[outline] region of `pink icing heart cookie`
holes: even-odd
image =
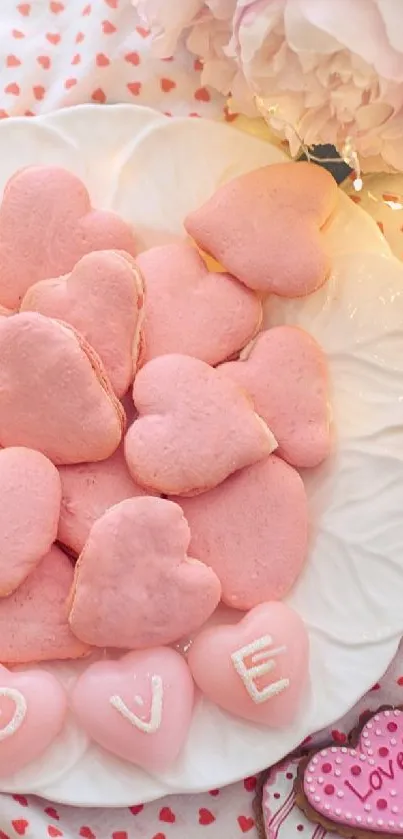
[[[308,507],[305,489],[298,472],[274,454],[267,458],[234,474],[214,489],[192,498],[178,498],[191,530],[191,553],[212,567],[222,584],[222,600],[231,607],[246,610],[268,600],[280,600],[288,593],[298,576],[307,557],[308,539]]]
[[[204,251],[210,254],[232,274],[251,288],[265,293],[270,292],[283,296],[296,297],[311,293],[325,282],[330,269],[330,262],[325,250],[320,230],[334,210],[337,199],[337,186],[331,175],[321,167],[309,163],[299,162],[270,165],[245,174],[220,187],[207,203],[189,215],[185,221],[187,231]]]
[[[25,663],[58,659],[74,659],[87,655],[89,651],[88,646],[77,639],[71,631],[68,622],[68,612],[67,601],[73,581],[74,571],[70,560],[57,546],[53,546],[36,568],[13,594],[0,600],[0,660],[4,663]]]
[[[277,440],[279,446],[277,453],[293,465],[299,467],[315,467],[329,455],[330,445],[328,399],[328,381],[326,359],[320,347],[312,337],[300,328],[289,326],[279,326],[261,333],[252,345],[246,349],[240,360],[219,366],[220,371],[229,376],[251,396],[256,411],[270,427]]]
[[[308,636],[304,624],[299,616],[283,603],[266,603],[255,607],[237,625],[215,626],[203,630],[196,638],[189,652],[188,663],[196,683],[202,692],[213,702],[236,716],[264,725],[280,727],[290,724],[295,718],[306,686],[308,674],[309,648]]]
[[[81,464],[59,467],[59,472],[62,488],[62,496],[58,534],[59,541],[77,555],[82,551],[93,524],[98,519],[112,506],[128,498],[145,495],[146,491],[136,484],[129,473],[124,456],[123,446],[119,446],[116,452],[106,460],[94,463]]]
[[[214,611],[220,599],[221,588],[217,577],[211,569],[187,555],[190,536],[188,525],[178,505],[166,500],[147,496],[123,501],[106,512],[93,526],[76,568],[70,616],[70,624],[74,633],[85,642],[101,647],[142,648],[171,643],[199,628]]]
[[[186,739],[192,715],[194,695],[194,686],[189,669],[183,657],[170,648],[157,648],[152,650],[129,653],[118,661],[97,662],[89,667],[81,676],[75,686],[71,701],[73,711],[88,735],[107,750],[151,772],[164,770],[176,759]]]
[[[147,294],[145,329],[145,362],[162,354],[179,353],[192,356],[214,365],[231,357],[247,344],[259,329],[262,317],[262,306],[257,296],[228,274],[210,273],[197,249],[185,244],[172,244],[154,248],[139,255],[137,261],[146,282]]]
[[[144,289],[141,275],[134,262],[130,257],[111,251],[98,251],[85,255],[75,266],[71,274],[55,279],[42,280],[29,288],[21,304],[21,311],[36,311],[72,325],[98,353],[117,396],[123,396],[132,384],[137,366],[143,317]]]
[[[0,210],[0,303],[9,309],[17,309],[28,288],[38,281],[68,273],[86,253],[104,249],[123,250],[135,255],[135,242],[129,226],[115,214],[92,209],[88,192],[77,176],[62,168],[39,166],[24,169],[14,175],[6,185]]]
[[[48,551],[56,538],[61,500],[61,485],[59,476],[55,467],[46,457],[39,452],[20,447],[0,450],[0,492],[2,501],[0,509],[0,597],[8,595],[18,587]]]
[[[255,414],[249,399],[234,383],[200,360],[186,356],[173,354],[159,357],[148,363],[137,375],[133,390],[133,400],[140,416],[130,427],[125,440],[125,454],[130,472],[139,484],[164,494],[190,495],[202,492],[217,485],[232,473],[263,458],[276,448],[276,441],[264,422]]]
[[[124,412],[113,392],[99,358],[92,348],[72,328],[37,313],[26,312],[0,320],[0,445],[5,446],[27,446],[41,451],[57,464],[102,460],[111,455],[119,445],[125,423]]]
[[[54,676],[44,671],[36,670],[29,670],[22,672],[10,672],[0,664],[0,775],[9,777],[42,755],[60,732],[63,726],[67,710],[67,698],[64,689]]]
[[[322,825],[328,830],[336,832],[348,837],[381,835],[386,836],[401,836],[403,832],[403,709],[383,707],[374,714],[367,713],[358,728],[350,736],[351,748],[328,747],[311,754],[300,765],[296,784],[297,802],[311,820]]]

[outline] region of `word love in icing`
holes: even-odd
[[[0,687],[0,699],[3,697],[12,701],[15,707],[13,715],[7,724],[0,728],[0,741],[3,741],[16,733],[21,726],[26,716],[27,710],[27,703],[23,694],[18,690],[14,688]],[[0,710],[0,721],[2,714]]]
[[[390,709],[378,713],[368,721],[362,730],[358,747],[353,749],[331,747],[323,750],[310,759],[304,775],[304,791],[309,803],[318,812],[338,823],[359,826],[368,830],[393,834],[403,832],[403,715],[400,709]]]
[[[142,719],[130,710],[124,701],[119,695],[115,695],[110,698],[110,703],[129,723],[137,728],[144,733],[149,734],[153,734],[160,728],[162,719],[163,693],[163,683],[161,677],[157,675],[153,675],[150,682],[151,690],[151,701],[150,716],[148,721]],[[139,705],[144,705],[144,702],[140,696],[135,696],[134,700]]]
[[[281,693],[289,686],[290,682],[289,678],[283,678],[262,688],[258,687],[256,680],[272,672],[276,665],[275,658],[288,651],[285,645],[273,648],[273,641],[270,635],[265,635],[231,654],[233,666],[240,677],[251,699],[257,704],[265,702]]]

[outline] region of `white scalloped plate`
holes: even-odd
[[[195,792],[229,783],[278,761],[312,732],[338,719],[381,676],[394,654],[403,629],[403,266],[393,258],[375,223],[340,192],[339,208],[326,233],[335,268],[327,285],[309,298],[286,302],[273,298],[266,308],[266,323],[285,322],[301,324],[317,338],[327,353],[333,386],[335,456],[323,468],[305,476],[311,507],[312,532],[309,561],[289,600],[309,626],[311,649],[311,688],[293,725],[281,732],[238,721],[201,698],[198,702],[186,747],[176,764],[165,774],[152,777],[91,744],[72,719],[44,756],[15,777],[1,781],[3,791],[33,792],[53,800],[79,805],[124,806],[176,792]],[[220,183],[240,173],[285,158],[279,149],[227,125],[195,120],[169,120],[149,110],[127,106],[82,106],[31,120],[13,119],[0,123],[0,190],[16,168],[33,163],[61,164],[83,177],[97,206],[114,208],[135,225],[142,247],[185,238],[182,222],[186,213],[206,199]],[[68,689],[86,663],[48,665],[47,669],[59,675]]]

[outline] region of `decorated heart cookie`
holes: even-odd
[[[203,260],[195,248],[185,244],[173,244],[155,248],[140,254],[137,261],[146,282],[147,292],[145,331],[145,362],[161,354],[180,353],[192,356],[214,365],[233,356],[256,334],[262,319],[261,303],[257,296],[228,274],[209,273]]]
[[[4,597],[16,589],[50,549],[56,537],[60,510],[61,494],[60,479],[56,469],[50,461],[39,452],[20,447],[0,450],[0,596]]]
[[[43,754],[62,729],[67,711],[67,698],[64,690],[58,680],[50,674],[38,669],[21,672],[11,672],[0,664],[0,775],[10,777]]]
[[[111,457],[104,461],[59,467],[59,472],[62,488],[62,497],[58,533],[58,540],[77,556],[83,549],[93,523],[105,513],[112,506],[128,498],[145,495],[146,491],[136,484],[129,473],[124,456],[123,446],[119,446],[117,450]]]
[[[276,448],[276,441],[267,426],[254,412],[249,399],[234,383],[200,360],[186,356],[173,354],[159,357],[148,363],[137,375],[132,395],[140,417],[129,428],[125,441],[125,453],[129,469],[135,480],[142,485],[165,494],[191,495],[214,487],[235,471],[263,458]]]
[[[36,311],[65,322],[77,329],[99,355],[115,392],[117,396],[123,396],[131,385],[137,366],[143,317],[144,290],[141,275],[132,258],[112,251],[98,251],[86,255],[79,261],[70,274],[56,279],[42,280],[29,288],[21,304],[21,311]]]
[[[263,725],[278,727],[290,724],[296,716],[307,683],[309,650],[308,636],[301,618],[283,603],[267,603],[255,607],[237,625],[213,626],[200,632],[190,649],[188,663],[196,683],[200,689],[211,701],[233,714]]]
[[[193,709],[194,687],[189,669],[183,657],[170,648],[159,648],[148,651],[131,652],[118,661],[99,662],[92,665],[81,675],[74,689],[71,702],[74,713],[89,736],[107,750],[152,772],[166,769],[177,757],[186,739]]]
[[[211,569],[186,554],[190,539],[189,528],[179,506],[170,501],[147,496],[123,501],[113,507],[94,523],[76,568],[70,622],[73,632],[84,641],[99,647],[142,648],[171,643],[200,627],[214,611],[220,599],[221,588],[217,577]]]
[[[88,646],[77,639],[71,631],[68,622],[68,609],[67,600],[72,586],[74,573],[71,561],[57,546],[53,546],[48,553],[15,592],[8,597],[0,600],[0,660],[4,663],[25,663],[57,659],[74,659],[89,654]]]
[[[39,280],[60,276],[71,271],[76,263],[88,252],[107,249],[122,250],[135,255],[135,242],[129,226],[115,214],[92,209],[88,193],[84,185],[75,175],[61,168],[40,166],[23,169],[12,177],[6,186],[0,210],[0,303],[10,309],[17,309],[28,288]]]
[[[192,498],[178,498],[191,529],[191,553],[211,566],[220,580],[222,587],[222,600],[231,607],[246,610],[266,601],[282,599],[289,591],[300,572],[307,555],[308,527],[308,507],[305,489],[299,473],[274,454],[270,457],[236,473],[214,489]]]
[[[9,318],[0,319],[0,446],[27,446],[41,451],[57,464],[63,464],[101,460],[111,455],[119,445],[125,421],[123,409],[115,397],[98,356],[79,334],[69,327],[37,313],[25,312]]]
[[[279,326],[261,333],[246,351],[241,360],[221,365],[220,371],[229,376],[252,397],[256,412],[264,419],[275,435],[279,447],[277,453],[293,465],[299,467],[315,467],[329,455],[330,443],[328,407],[328,386],[326,360],[321,348],[309,334],[297,327]]]
[[[210,200],[199,209],[191,213],[185,221],[185,228],[201,248],[209,253],[231,273],[252,289],[293,297],[309,294],[322,285],[328,276],[330,265],[320,231],[335,207],[337,198],[337,186],[331,175],[323,168],[309,163],[300,162],[270,165],[245,174],[220,187]]]
[[[300,764],[297,785],[297,802],[311,820],[322,825],[327,830],[336,832],[348,837],[382,835],[403,835],[403,714],[401,708],[381,708],[375,715],[367,713],[359,729],[353,732],[350,739],[352,747],[329,747],[312,754]]]

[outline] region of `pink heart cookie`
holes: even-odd
[[[25,663],[58,659],[74,659],[87,655],[89,651],[88,646],[77,639],[71,631],[68,622],[68,610],[67,601],[73,581],[74,573],[73,567],[69,559],[57,546],[53,546],[49,552],[15,592],[8,597],[0,600],[0,660],[4,663]]]
[[[303,622],[297,614],[283,603],[266,603],[255,607],[236,625],[212,627],[204,630],[196,638],[189,652],[188,663],[196,683],[202,692],[213,702],[236,716],[264,725],[280,727],[290,724],[295,718],[306,686],[308,674],[309,646],[308,636]]]
[[[0,303],[10,309],[17,309],[28,288],[38,281],[68,273],[85,254],[92,251],[109,249],[126,251],[135,255],[135,242],[129,226],[115,214],[92,209],[88,192],[77,176],[62,168],[39,166],[24,169],[16,173],[6,185],[0,210]]]
[[[262,306],[257,296],[228,274],[210,273],[197,249],[185,244],[173,244],[154,248],[139,255],[137,261],[146,282],[147,292],[145,331],[145,362],[161,354],[180,353],[198,358],[210,364],[215,365],[233,356],[258,332],[262,317]]]
[[[39,452],[20,447],[0,450],[0,492],[2,501],[0,509],[0,597],[8,595],[18,587],[48,551],[56,538],[61,500],[61,485],[59,476],[55,467],[46,457]]]
[[[125,422],[123,409],[115,397],[98,356],[77,332],[60,322],[36,313],[25,312],[0,320],[0,445],[5,446],[26,446],[40,450],[56,464],[62,464],[101,460],[111,455],[119,445]]]
[[[189,528],[179,506],[169,501],[148,496],[123,501],[110,509],[94,524],[76,567],[70,622],[73,632],[84,641],[98,647],[142,648],[171,643],[199,628],[214,611],[220,599],[221,588],[217,577],[211,569],[186,554],[190,539]]]
[[[192,495],[214,487],[235,471],[263,458],[276,448],[276,441],[264,422],[255,414],[249,399],[234,383],[200,360],[181,355],[166,355],[152,360],[137,375],[133,390],[133,400],[140,416],[129,429],[125,441],[125,454],[129,469],[135,480],[142,485],[164,494]]]
[[[152,650],[129,653],[118,661],[97,662],[89,667],[81,676],[75,686],[71,701],[74,713],[89,736],[104,748],[122,758],[138,765],[150,772],[166,769],[177,757],[187,737],[193,709],[194,687],[189,669],[184,659],[171,648],[157,648]]]
[[[63,726],[67,710],[67,698],[64,690],[58,680],[49,673],[39,670],[30,670],[22,672],[11,672],[0,664],[0,775],[9,777],[41,756],[60,732]]]
[[[301,766],[299,772],[300,784],[297,789],[297,802],[315,822],[325,823],[328,830],[339,832],[346,836],[383,835],[403,835],[403,716],[402,709],[383,708],[373,715],[367,714],[359,734],[353,733],[354,748],[329,747],[310,755]]]
[[[324,283],[330,270],[330,261],[325,249],[320,230],[334,210],[337,199],[337,186],[331,175],[321,167],[309,163],[300,162],[269,165],[245,174],[220,187],[208,202],[185,219],[185,228],[202,249],[213,256],[228,271],[250,288],[289,297],[303,296],[312,292]]]
[[[65,322],[74,327],[94,349],[98,353],[117,397],[125,395],[133,380],[137,366],[143,317],[144,289],[141,275],[134,262],[130,257],[111,251],[98,251],[86,255],[76,264],[71,274],[55,279],[42,280],[29,288],[21,303],[21,311],[36,311]]]
[[[191,534],[190,552],[212,567],[222,583],[222,600],[231,607],[246,610],[268,600],[279,600],[285,597],[298,577],[307,556],[308,540],[308,508],[305,488],[297,471],[274,455],[236,473],[214,489],[192,498],[177,498],[189,523]]]
[[[251,396],[256,411],[270,427],[277,440],[279,446],[277,453],[293,465],[299,467],[315,467],[329,455],[330,445],[328,399],[328,382],[326,360],[321,348],[311,336],[300,328],[289,326],[279,326],[261,333],[250,347],[246,349],[240,360],[219,366],[220,371],[229,376]]]
[[[82,551],[92,526],[110,507],[128,498],[145,495],[146,491],[136,484],[129,473],[124,456],[123,446],[119,446],[116,452],[106,460],[94,463],[78,464],[58,468],[62,487],[62,498],[59,523],[58,536],[59,541],[77,555]]]

